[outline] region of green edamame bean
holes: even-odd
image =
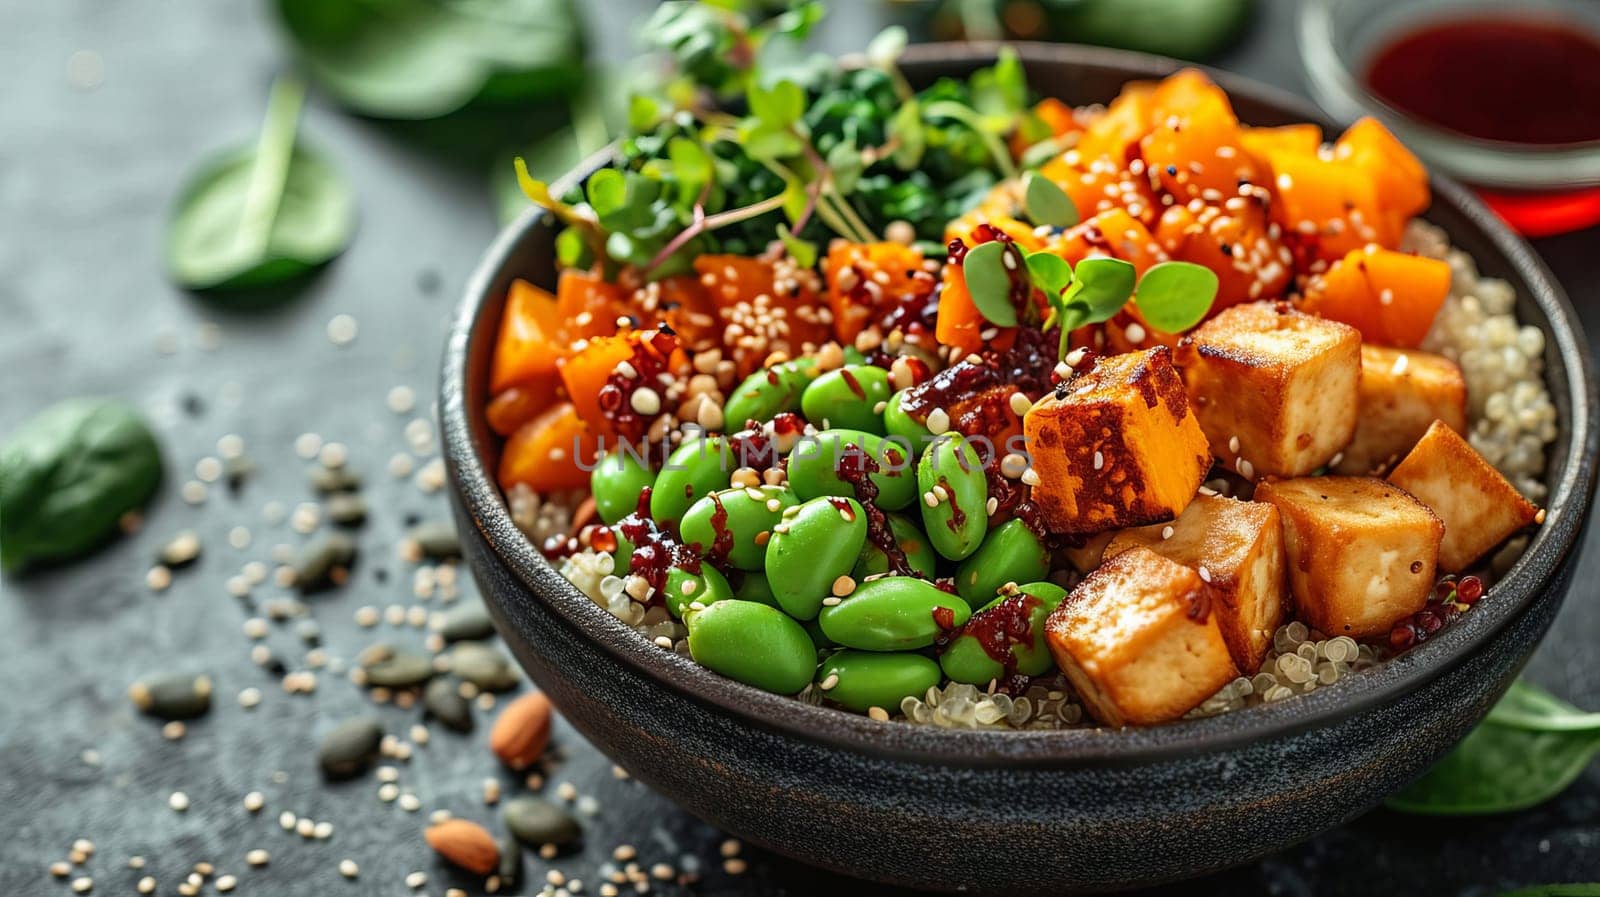
[[[816,647],[800,623],[767,605],[734,599],[715,602],[700,610],[690,610],[683,618],[689,631],[688,642],[691,656],[696,662],[732,679],[772,692],[789,695],[801,691],[811,680],[816,667]]]
[[[808,358],[784,363],[752,373],[733,390],[724,406],[724,423],[731,431],[741,428],[751,421],[766,423],[779,414],[800,409],[802,394],[814,379],[815,359]]]
[[[884,427],[887,434],[905,440],[912,448],[914,454],[920,454],[922,448],[933,441],[934,435],[923,422],[917,420],[902,409],[902,401],[908,390],[903,389],[894,393],[888,401],[883,415]]]
[[[698,573],[676,566],[668,570],[664,586],[664,600],[669,611],[673,616],[681,618],[693,602],[707,605],[734,598],[733,591],[726,579],[720,572],[709,564],[701,564]]]
[[[811,638],[815,646],[819,650],[838,648],[838,643],[834,641],[823,632],[817,619],[802,621],[802,626]]]
[[[973,607],[981,607],[992,601],[999,589],[1007,583],[1028,583],[1044,579],[1050,568],[1050,552],[1028,525],[1022,519],[1013,519],[989,531],[977,550],[960,564],[955,579],[958,592]]]
[[[796,619],[807,620],[815,617],[836,580],[851,571],[867,539],[866,511],[852,498],[827,496],[813,499],[786,511],[771,537],[765,554],[764,569],[780,608]]]
[[[782,486],[738,487],[716,491],[695,501],[683,515],[679,528],[684,544],[696,545],[702,554],[721,559],[741,570],[761,570],[773,528],[780,520],[783,510],[799,503],[793,492]]]
[[[891,534],[901,551],[905,554],[908,565],[912,571],[929,580],[936,579],[938,559],[927,538],[918,524],[903,514],[888,511],[887,516]],[[858,581],[889,572],[890,565],[888,555],[875,544],[868,540],[859,555],[851,574]]]
[[[1015,672],[1030,676],[1041,675],[1049,670],[1054,662],[1045,640],[1045,620],[1066,596],[1065,590],[1047,581],[1020,585],[1015,593],[1000,596],[973,615],[973,619],[991,615],[1002,617],[994,628],[1006,633],[1014,633],[1026,627],[1026,636],[1010,642]],[[981,686],[1006,675],[1006,666],[991,656],[976,636],[964,633],[952,641],[941,656],[940,663],[945,675],[955,681]]]
[[[831,639],[847,647],[870,651],[905,651],[930,646],[945,631],[965,623],[972,613],[965,602],[927,581],[913,577],[890,576],[861,583],[852,594],[837,605],[823,608],[817,617],[824,633]]]
[[[762,571],[738,571],[734,592],[734,597],[740,600],[751,601],[778,608],[778,603],[768,579]]]
[[[925,694],[929,688],[939,684],[941,677],[939,665],[928,657],[915,653],[880,653],[846,650],[830,655],[819,667],[816,680],[828,700],[855,711],[864,712],[876,706],[892,713],[896,712],[905,697]]]
[[[652,487],[656,478],[655,474],[630,447],[620,447],[604,455],[591,473],[591,489],[598,514],[605,523],[614,524],[637,509],[640,496],[644,489]]]
[[[955,433],[940,438],[924,452],[917,466],[917,480],[922,499],[921,509],[924,527],[933,546],[944,557],[958,562],[974,552],[982,542],[987,530],[987,482],[978,453],[968,441]]]
[[[858,495],[853,484],[840,476],[840,470],[859,470],[865,463],[877,468],[876,472],[869,469],[866,477],[877,490],[873,503],[886,510],[895,510],[909,506],[917,497],[915,469],[905,445],[861,430],[829,429],[799,440],[788,455],[788,480],[790,488],[804,501],[824,496],[850,497],[866,500],[867,496]]]
[[[652,490],[650,505],[650,516],[661,526],[674,527],[693,503],[704,495],[728,487],[736,462],[732,449],[723,437],[714,435],[687,439],[669,455],[657,477]]]
[[[890,395],[887,370],[871,365],[847,365],[820,375],[806,387],[801,399],[802,411],[807,419],[825,428],[843,428],[864,430],[879,435],[884,433],[883,409]]]

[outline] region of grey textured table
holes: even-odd
[[[169,478],[140,532],[73,566],[0,583],[0,894],[70,894],[45,871],[81,837],[98,847],[84,869],[99,894],[131,893],[138,877],[153,874],[168,895],[199,860],[240,877],[238,894],[407,894],[406,873],[428,871],[432,895],[457,882],[425,849],[418,834],[432,809],[492,820],[481,799],[484,778],[500,778],[508,794],[520,787],[485,751],[485,721],[466,739],[440,730],[400,768],[400,786],[421,799],[418,813],[378,800],[372,776],[329,788],[315,772],[316,738],[340,718],[373,709],[360,690],[325,670],[313,695],[290,695],[249,658],[245,603],[224,589],[227,578],[300,536],[263,518],[266,504],[312,499],[292,443],[304,431],[347,444],[377,512],[359,537],[364,553],[352,586],[309,602],[329,654],[347,659],[377,638],[420,644],[420,630],[386,625],[364,631],[351,619],[358,606],[412,605],[410,565],[395,558],[393,546],[407,516],[442,517],[444,498],[384,472],[412,418],[427,418],[443,323],[474,261],[495,230],[481,165],[408,129],[350,117],[314,98],[302,133],[338,161],[360,194],[361,229],[349,252],[284,305],[265,311],[230,310],[172,289],[160,272],[162,222],[182,177],[203,154],[250,139],[283,54],[259,3],[216,0],[143,4],[58,0],[8,4],[0,16],[0,432],[57,398],[86,393],[121,394],[146,408],[166,444]],[[1379,811],[1254,866],[1172,889],[1172,894],[1367,894],[1381,886],[1399,893],[1488,894],[1515,884],[1600,879],[1600,769],[1592,769],[1562,798],[1536,810],[1485,820],[1427,822]],[[549,863],[529,857],[531,879],[557,868],[597,891],[597,871],[618,843],[633,843],[642,862],[701,872],[693,890],[704,894],[850,892],[857,886],[750,850],[742,877],[722,871],[718,834],[633,782],[614,779],[609,762],[561,727],[547,792],[566,781],[597,802],[584,853]],[[1592,601],[1600,551],[1587,552],[1572,597],[1530,670],[1535,679],[1587,707],[1600,707],[1599,612]],[[217,683],[216,709],[176,742],[131,709],[123,690],[138,674],[169,669],[208,671]],[[1300,86],[1288,4],[1273,0],[1262,23],[1221,65],[1292,87]],[[214,485],[202,505],[186,504],[178,489],[227,433],[242,435],[259,470],[237,493]],[[1540,248],[1590,320],[1596,319],[1596,231],[1541,242]],[[203,534],[205,555],[162,594],[142,582],[157,545],[184,527]],[[871,5],[839,4],[822,37],[829,48],[859,48],[873,31]],[[601,53],[619,59],[645,2],[608,3]],[[279,830],[282,810],[333,823],[330,840],[306,840]],[[264,641],[298,669],[306,648],[285,623]],[[324,335],[328,320],[346,312],[359,323],[359,337],[341,349]],[[385,397],[398,384],[422,396],[411,414],[390,412]],[[404,734],[419,713],[378,707],[388,730]],[[103,64],[103,82],[91,90],[68,83],[68,59],[80,82]],[[234,695],[251,686],[266,694],[258,708],[242,710]],[[240,797],[254,789],[266,794],[266,811],[246,814]],[[168,808],[168,795],[181,789],[193,802],[184,814]],[[246,850],[268,849],[270,866],[246,868]],[[361,866],[355,882],[337,871],[344,857]],[[251,599],[263,604],[281,593],[266,584]],[[147,858],[143,872],[127,868],[130,856]]]

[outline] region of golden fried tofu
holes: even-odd
[[[1179,718],[1240,674],[1220,629],[1214,592],[1195,570],[1141,547],[1111,557],[1077,586],[1046,620],[1046,639],[1057,662],[1095,719],[1109,726],[1158,723]]]
[[[1212,588],[1218,600],[1215,610],[1221,631],[1237,666],[1248,673],[1257,672],[1272,642],[1273,634],[1284,621],[1287,606],[1283,536],[1278,508],[1270,504],[1199,494],[1173,523],[1135,528],[1118,532],[1104,551],[1108,558],[1138,547],[1147,548],[1167,558],[1193,568]]]
[[[1335,473],[1354,475],[1380,475],[1391,467],[1417,443],[1435,419],[1462,433],[1466,429],[1466,387],[1460,368],[1446,357],[1421,351],[1363,344],[1361,350],[1360,412],[1354,438],[1331,467]]]
[[[1264,475],[1301,476],[1324,465],[1351,441],[1357,422],[1360,376],[1360,334],[1348,325],[1294,311],[1275,303],[1261,302],[1229,307],[1181,340],[1177,358],[1200,424],[1217,458],[1250,481]]]
[[[1439,567],[1449,574],[1462,571],[1516,531],[1535,521],[1539,510],[1525,498],[1453,428],[1437,420],[1388,477],[1389,481],[1412,494],[1444,521],[1445,531],[1439,554]]]
[[[1444,524],[1427,506],[1394,484],[1376,478],[1328,476],[1264,482],[1257,486],[1254,500],[1275,504],[1281,513],[1290,588],[1298,618],[1329,636],[1371,637],[1387,633],[1395,622],[1422,609],[1433,586]]]
[[[1023,478],[1033,486],[1032,495],[1050,529],[1065,534],[1087,534],[1174,519],[1189,503],[1211,465],[1211,454],[1167,348],[1161,345],[1148,350],[1099,358],[1093,369],[1072,379],[1032,406],[1023,418],[1031,469]]]

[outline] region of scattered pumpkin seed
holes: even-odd
[[[350,492],[340,492],[332,495],[325,501],[325,510],[330,521],[337,526],[351,528],[363,526],[368,517],[368,507],[366,502],[359,494]]]
[[[359,717],[342,722],[324,736],[319,751],[319,763],[325,775],[335,780],[353,777],[365,771],[376,758],[384,734],[381,724],[374,717]]]
[[[296,555],[293,565],[295,583],[303,593],[325,588],[333,584],[338,575],[334,571],[348,568],[355,558],[356,544],[349,536],[341,533],[328,533],[309,543]]]
[[[435,560],[455,559],[461,557],[461,548],[454,525],[444,519],[420,522],[407,531],[407,538],[416,544],[424,557]]]
[[[481,601],[469,601],[457,605],[445,613],[441,624],[437,630],[447,642],[472,641],[490,638],[495,634],[494,624],[485,607]]]
[[[431,658],[412,652],[395,652],[377,661],[363,667],[368,685],[390,688],[409,688],[421,685],[431,679],[436,673]]]
[[[547,844],[563,847],[575,845],[582,839],[582,829],[578,820],[560,806],[540,798],[525,796],[506,801],[502,811],[507,828],[515,838],[523,844],[536,849]]]
[[[460,694],[459,681],[452,677],[436,677],[428,684],[423,693],[423,703],[426,713],[453,731],[464,733],[472,731],[474,723],[470,702]]]
[[[171,673],[147,677],[133,683],[128,690],[129,698],[141,712],[168,721],[193,719],[209,712],[213,687],[210,677],[203,675]]]
[[[455,646],[450,655],[450,668],[458,676],[482,690],[494,692],[505,691],[515,686],[519,680],[518,674],[507,657],[498,651],[473,642],[464,642]]]

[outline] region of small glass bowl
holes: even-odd
[[[1301,54],[1313,96],[1330,114],[1346,120],[1372,114],[1437,170],[1489,191],[1567,193],[1600,186],[1600,141],[1553,146],[1538,146],[1477,139],[1424,123],[1378,99],[1363,84],[1361,74],[1371,54],[1392,38],[1426,23],[1480,13],[1494,16],[1521,15],[1565,19],[1600,33],[1600,3],[1584,0],[1302,0],[1298,31]]]

